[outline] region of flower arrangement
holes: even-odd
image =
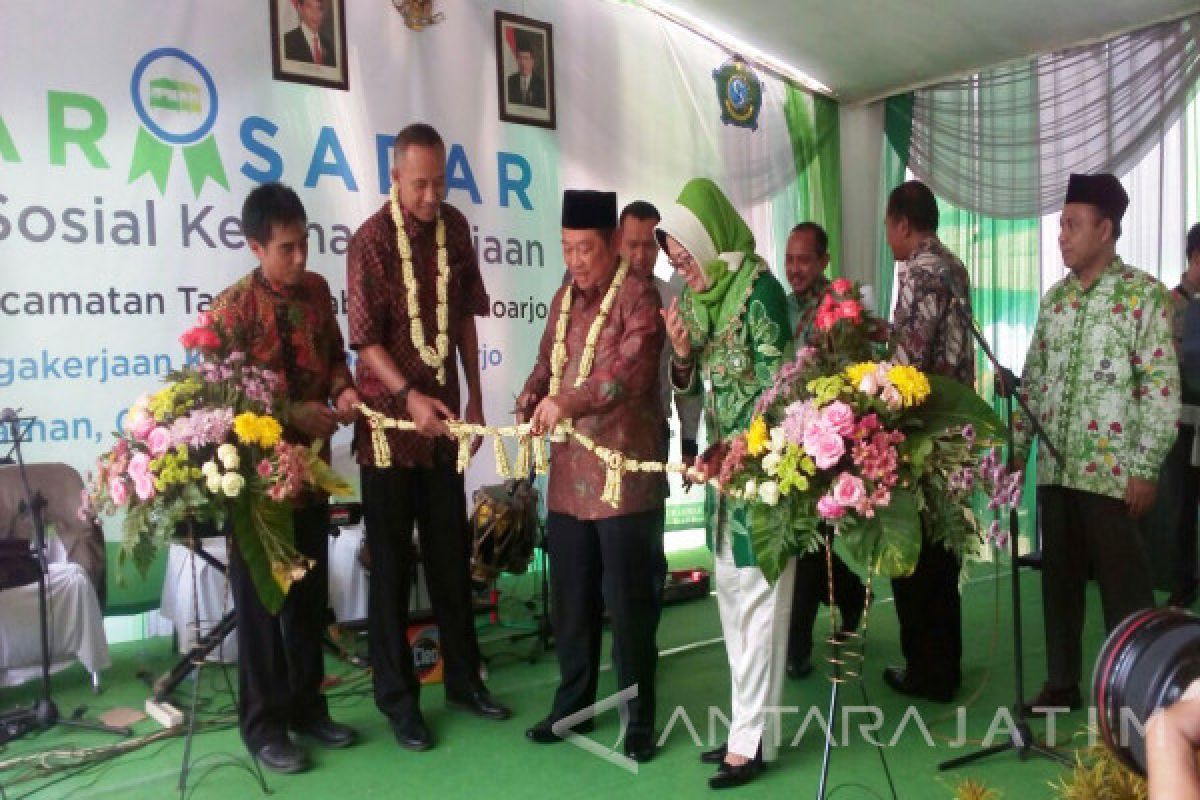
[[[129,409],[113,446],[99,458],[83,497],[84,513],[124,513],[121,563],[131,558],[145,574],[159,546],[191,533],[194,525],[219,530],[230,528],[264,605],[274,612],[280,608],[291,583],[303,576],[308,566],[294,548],[291,503],[309,489],[344,495],[351,490],[320,457],[318,441],[310,447],[284,442],[281,419],[286,412],[278,375],[247,363],[244,353],[225,350],[225,336],[209,314],[201,314],[197,324],[180,337],[185,347],[204,354],[200,362],[169,374],[163,389],[139,397]]]
[[[759,565],[772,581],[791,555],[809,552],[823,545],[823,529],[835,529],[858,560],[886,576],[911,574],[924,541],[940,544],[962,555],[976,549],[986,535],[999,536],[998,525],[985,533],[972,510],[972,495],[979,487],[990,492],[993,510],[1019,504],[1021,475],[1008,473],[994,449],[999,440],[1000,424],[992,409],[967,386],[879,356],[871,339],[880,322],[862,307],[859,287],[843,279],[833,282],[818,308],[816,344],[801,348],[759,399],[751,426],[731,440],[721,460],[717,482],[725,494],[747,503],[747,523]]]

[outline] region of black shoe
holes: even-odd
[[[351,745],[357,740],[357,735],[354,729],[348,726],[337,723],[328,717],[293,729],[296,734],[308,737],[313,739],[326,748],[343,748]]]
[[[906,695],[925,699],[940,703],[948,703],[952,701],[957,687],[948,685],[933,685],[915,680],[905,668],[892,666],[885,669],[883,674],[884,682],[896,692]]]
[[[656,755],[656,746],[652,735],[647,733],[634,733],[627,734],[624,749],[625,755],[637,763],[644,763],[649,761]]]
[[[709,780],[709,788],[716,789],[734,788],[750,782],[765,770],[765,764],[759,755],[743,764],[735,766],[723,761],[718,767],[717,771]]]
[[[540,744],[550,744],[562,741],[562,737],[553,731],[553,726],[557,720],[547,717],[525,731],[526,738],[532,742]],[[582,734],[591,732],[594,728],[594,721],[589,718],[569,729],[573,732]]]
[[[505,720],[512,716],[511,710],[497,700],[485,689],[478,689],[463,697],[447,695],[445,703],[448,707],[469,712],[483,718],[495,720]]]
[[[802,679],[808,677],[813,671],[811,660],[806,658],[802,661],[789,661],[786,668],[789,678],[796,679]]]
[[[723,744],[718,747],[701,753],[700,757],[701,763],[712,764],[719,764],[723,763],[727,752],[727,744]]]
[[[308,769],[310,765],[307,754],[289,740],[263,745],[255,754],[255,758],[266,768],[271,771],[282,774],[292,774],[302,772]]]
[[[417,712],[400,719],[391,720],[391,727],[399,745],[404,748],[416,752],[426,751],[433,747],[433,737],[421,714]]]
[[[1034,699],[1023,704],[1023,709],[1026,714],[1039,715],[1045,714],[1045,710],[1067,708],[1073,712],[1082,708],[1082,699],[1078,686],[1066,688],[1057,688],[1046,684]]]

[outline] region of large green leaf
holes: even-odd
[[[886,577],[901,577],[911,574],[916,565],[922,542],[921,526],[916,495],[911,490],[897,488],[892,491],[890,504],[875,508],[875,517],[868,519],[857,517],[847,518],[839,527],[840,538],[846,550],[852,558],[872,571]]]
[[[792,502],[785,500],[774,507],[756,502],[748,505],[746,515],[748,528],[756,564],[762,571],[769,583],[774,584],[791,557],[815,551],[821,544],[816,515],[811,503],[799,508]]]
[[[922,532],[917,497],[913,491],[897,488],[892,491],[890,504],[876,509],[876,518],[881,529],[881,533],[874,566],[877,573],[887,577],[902,577],[912,574],[919,557],[922,544]]]
[[[234,505],[233,522],[233,534],[236,545],[261,601],[273,615],[281,610],[287,592],[277,579],[271,554],[294,550],[293,516],[290,505],[272,501],[260,494],[252,498],[249,492],[244,492]]]
[[[914,423],[922,430],[932,434],[970,424],[975,428],[977,436],[982,439],[1003,438],[1003,423],[991,407],[973,389],[947,377],[936,375],[928,375],[932,391],[925,402],[908,410],[905,414],[905,419]]]

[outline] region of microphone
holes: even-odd
[[[20,419],[19,413],[21,409],[4,408],[0,413],[0,423],[8,424],[11,423],[18,422]]]

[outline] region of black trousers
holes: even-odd
[[[1038,491],[1042,523],[1042,587],[1049,687],[1065,689],[1078,686],[1082,677],[1082,631],[1085,617],[1086,585],[1089,574],[1095,577],[1099,586],[1106,630],[1110,631],[1131,613],[1154,605],[1150,564],[1141,532],[1121,499],[1058,486],[1039,486]]]
[[[863,607],[865,600],[865,587],[856,573],[850,569],[836,553],[831,554],[831,570],[827,568],[826,555],[823,549],[796,559],[795,578],[788,642],[788,662],[799,666],[811,659],[813,640],[812,632],[821,603],[829,601],[828,580],[832,571],[834,600],[844,620]]]
[[[394,722],[418,711],[420,688],[407,635],[409,604],[418,555],[413,544],[414,522],[419,536],[420,553],[439,636],[444,666],[444,685],[447,696],[463,697],[483,687],[479,674],[480,656],[474,624],[469,573],[470,543],[463,478],[446,458],[441,458],[430,468],[361,467],[361,478],[367,546],[371,564],[368,607],[368,650],[373,672],[375,702],[380,711]]]
[[[278,615],[271,615],[261,602],[237,546],[232,547],[229,561],[228,580],[236,608],[239,663],[238,717],[241,736],[252,754],[265,745],[286,741],[288,727],[301,727],[328,717],[326,697],[319,691],[324,672],[321,635],[328,619],[328,561],[329,509],[326,501],[297,509],[293,512],[296,549],[316,564],[292,586]]]
[[[1167,456],[1167,461],[1178,474],[1179,495],[1176,500],[1179,504],[1177,509],[1175,567],[1171,589],[1177,592],[1186,593],[1197,585],[1197,561],[1198,507],[1200,503],[1200,468],[1190,465],[1195,429],[1192,425],[1180,425],[1178,438]]]
[[[923,542],[915,570],[910,576],[892,579],[893,596],[900,628],[901,645],[909,678],[918,687],[957,689],[961,681],[962,638],[961,633],[961,600],[958,588],[960,565],[956,556],[942,546]]]
[[[659,617],[661,591],[657,592],[664,513],[661,509],[592,521],[550,511],[547,521],[547,537],[552,595],[552,616],[561,677],[550,715],[555,721],[593,705],[596,699],[605,606],[611,615],[614,666],[619,691],[637,685],[638,694],[628,705],[630,715],[627,734],[653,735],[655,720],[655,674],[657,662],[656,630]]]

